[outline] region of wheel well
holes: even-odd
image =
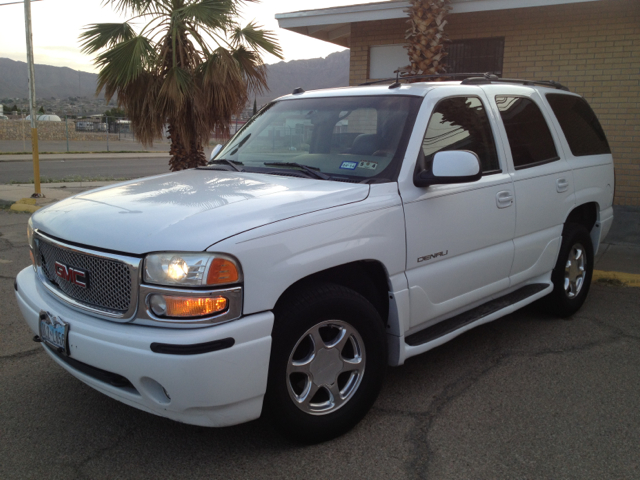
[[[377,309],[386,326],[388,320],[389,302],[388,292],[389,288],[386,269],[380,262],[364,260],[334,267],[313,274],[299,280],[287,288],[278,300],[276,307],[291,291],[319,281],[334,283],[352,289],[367,299]]]
[[[569,215],[566,220],[565,225],[570,223],[582,225],[586,228],[588,232],[591,232],[596,223],[598,216],[598,205],[594,202],[590,202],[576,207]]]

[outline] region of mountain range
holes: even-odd
[[[267,65],[270,91],[256,97],[258,105],[262,105],[270,100],[292,92],[294,88],[301,87],[306,90],[335,87],[347,86],[349,74],[349,50],[330,54],[325,58],[298,60]],[[97,74],[80,71],[65,67],[58,67],[35,64],[36,92],[37,98],[91,97],[95,95]],[[26,63],[5,58],[0,58],[0,98],[24,98],[28,96],[28,72]]]

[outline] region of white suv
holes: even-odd
[[[595,251],[612,224],[614,165],[604,132],[586,101],[555,83],[501,80],[487,77],[448,82],[383,85],[295,93],[268,104],[245,125],[206,167],[131,181],[77,195],[34,213],[28,226],[33,265],[17,276],[16,294],[23,315],[48,354],[67,371],[102,393],[145,411],[194,425],[225,426],[256,419],[264,409],[292,436],[309,441],[321,441],[345,432],[362,418],[377,398],[387,365],[399,366],[408,358],[431,349],[476,326],[495,320],[539,299],[558,315],[569,316],[582,306],[589,289]]]

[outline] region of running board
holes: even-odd
[[[537,283],[528,285],[508,294],[488,302],[468,311],[438,323],[432,326],[411,335],[405,338],[405,343],[410,346],[414,347],[428,343],[452,333],[493,314],[525,300],[530,297],[536,296],[544,290],[550,287],[550,285]]]

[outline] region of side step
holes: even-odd
[[[550,286],[547,284],[529,284],[515,291],[481,305],[473,309],[448,319],[413,334],[405,338],[405,343],[410,346],[418,346],[432,341],[438,338],[453,332],[463,327],[501,310],[511,305],[521,302],[527,298],[535,295]]]

